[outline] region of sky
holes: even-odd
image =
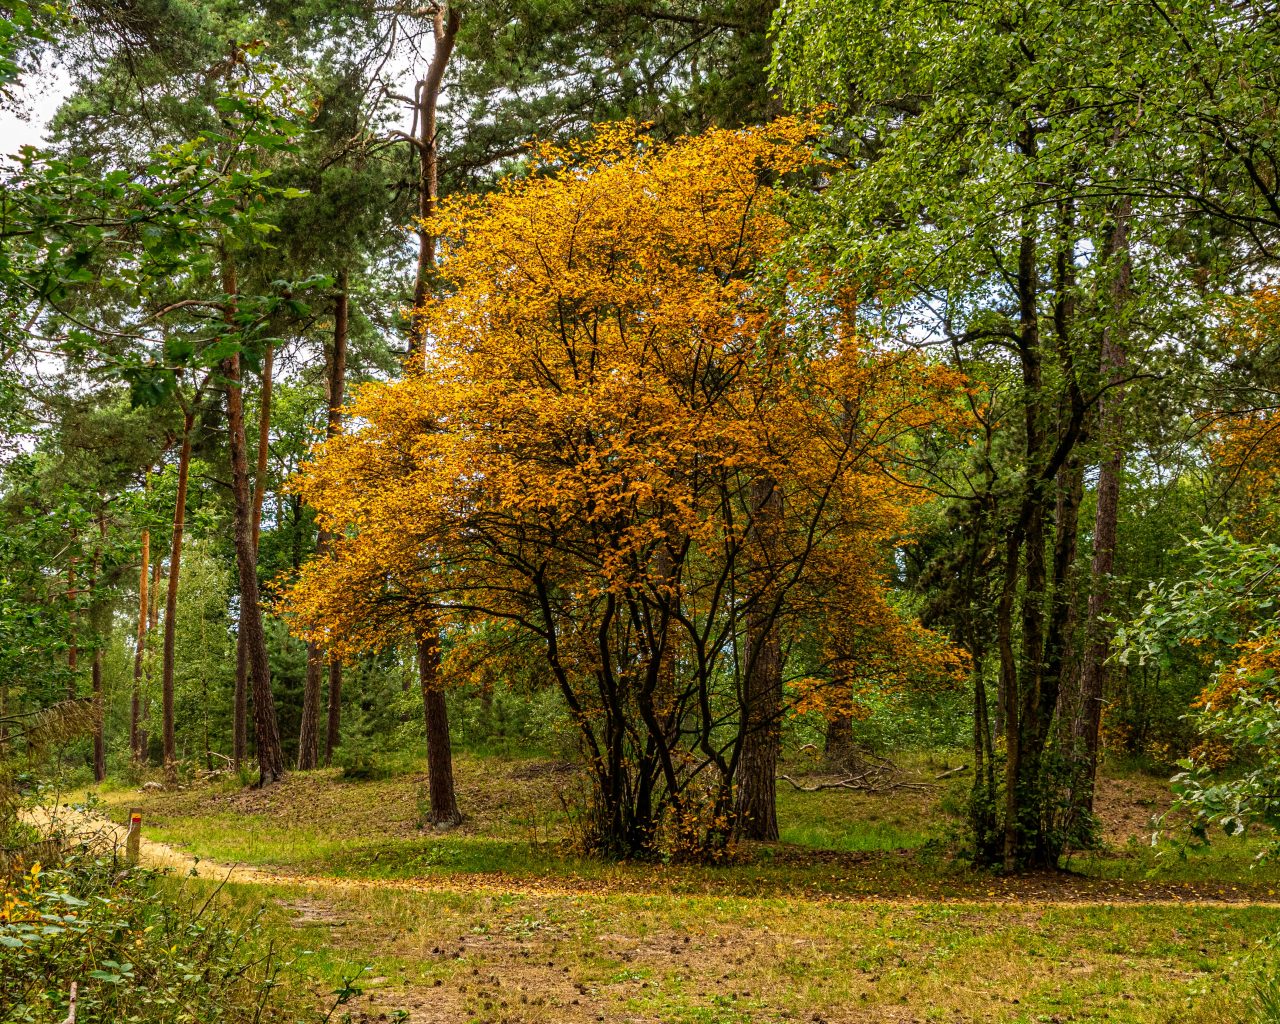
[[[19,110],[0,108],[0,156],[15,153],[24,145],[37,145],[43,142],[48,123],[70,90],[70,80],[65,70],[59,67],[47,67],[40,72],[24,77]]]

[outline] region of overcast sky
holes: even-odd
[[[22,145],[37,145],[45,141],[44,134],[49,121],[69,91],[69,78],[63,69],[56,67],[24,77],[20,110],[0,109],[0,155],[14,154]]]

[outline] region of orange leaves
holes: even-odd
[[[902,624],[882,596],[882,544],[904,530],[908,511],[922,496],[909,482],[919,434],[958,427],[960,376],[912,355],[875,351],[851,333],[843,311],[808,299],[802,312],[789,304],[792,286],[761,273],[787,238],[777,199],[785,178],[810,162],[811,123],[787,118],[762,128],[713,132],[664,147],[647,141],[633,125],[602,126],[593,140],[571,151],[540,145],[529,176],[507,181],[493,194],[447,202],[431,226],[442,238],[443,294],[419,311],[428,339],[428,362],[396,383],[368,385],[356,394],[350,412],[357,429],[322,445],[296,485],[338,538],[329,556],[306,567],[282,598],[299,632],[344,655],[398,641],[436,614],[457,627],[505,621],[540,638],[573,673],[634,669],[663,641],[655,629],[685,629],[672,670],[719,627],[734,631],[744,591],[782,591],[790,628],[837,618]],[[777,548],[767,560],[742,556],[752,537],[751,484],[762,476],[777,481],[783,493]],[[806,339],[822,339],[801,349],[795,341],[800,316]]]

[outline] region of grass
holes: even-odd
[[[348,1007],[354,1022],[388,1020],[402,1007],[412,1022],[655,1022],[693,1024],[800,1021],[858,1024],[1088,1021],[1225,1024],[1248,1019],[1248,990],[1262,939],[1280,930],[1280,909],[1269,903],[1280,886],[1274,869],[1251,869],[1249,843],[1222,844],[1189,859],[1156,855],[1140,838],[1164,791],[1159,780],[1136,776],[1112,779],[1100,794],[1113,848],[1071,861],[1071,872],[1011,879],[969,870],[946,856],[947,840],[958,824],[943,808],[959,806],[967,783],[959,778],[936,790],[870,795],[839,790],[778,795],[783,843],[743,849],[738,862],[721,868],[610,864],[574,856],[563,842],[571,827],[557,793],[573,790],[573,773],[545,762],[463,756],[457,763],[460,802],[469,818],[460,830],[441,833],[418,828],[421,772],[353,784],[324,771],[294,776],[263,794],[228,785],[177,793],[104,792],[103,798],[117,818],[131,805],[142,805],[147,835],[204,858],[272,866],[256,884],[229,884],[223,895],[238,903],[266,902],[268,933],[329,990],[354,977],[365,992]]]
[[[1231,991],[1258,939],[1280,926],[1280,914],[1271,908],[1066,906],[1013,908],[998,904],[904,905],[887,900],[863,903],[611,893],[564,898],[518,893],[368,889],[327,892],[323,898],[330,922],[292,927],[299,906],[320,899],[316,889],[284,886],[264,890],[275,909],[271,926],[282,942],[304,951],[308,968],[332,986],[342,977],[364,977],[366,993],[358,1005],[372,1018],[402,1007],[430,1020],[538,1022],[608,1020],[683,1021],[1037,1021],[1220,1022],[1239,1020]],[[236,898],[261,899],[263,887],[244,887]]]

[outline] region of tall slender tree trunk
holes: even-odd
[[[75,571],[75,557],[71,556],[68,561],[67,574],[67,593],[68,599],[71,604],[69,612],[69,631],[67,700],[74,700],[77,692],[76,679],[76,674],[78,670],[78,650],[76,628],[76,615],[75,604],[77,597]]]
[[[238,627],[236,641],[236,661],[233,700],[233,768],[239,769],[247,758],[248,671],[248,659],[244,631]],[[243,607],[243,596],[240,603]]]
[[[461,22],[461,15],[454,3],[438,6],[433,15],[433,52],[425,77],[415,84],[414,116],[416,132],[413,143],[419,157],[418,204],[419,251],[414,293],[414,310],[409,339],[409,367],[421,369],[426,357],[426,332],[417,311],[426,304],[434,285],[436,266],[436,237],[428,222],[435,212],[438,196],[438,110],[440,89]],[[461,820],[454,791],[447,711],[439,677],[440,654],[438,636],[420,637],[417,658],[423,698],[428,750],[428,767],[432,823],[455,824]]]
[[[150,581],[150,529],[143,528],[141,542],[139,585],[139,606],[137,623],[135,656],[133,670],[133,685],[131,699],[130,744],[132,755],[135,761],[145,760],[145,752],[142,746],[141,717],[142,705],[142,689],[146,635],[149,612],[148,588]],[[144,480],[144,489],[149,491],[149,469]]]
[[[344,266],[338,275],[334,309],[334,328],[332,344],[326,348],[327,419],[326,437],[331,438],[341,431],[341,408],[344,402],[346,362],[349,327],[349,273]],[[304,697],[302,732],[299,755],[300,767],[305,754],[313,768],[318,757],[318,723],[321,681],[319,677],[321,653],[316,645],[308,645],[308,675]],[[328,703],[324,758],[326,765],[331,762],[333,750],[340,743],[342,675],[341,661],[327,658],[328,682]],[[317,556],[323,556],[332,541],[325,530],[320,530],[317,540]],[[313,660],[315,676],[312,680]]]
[[[420,682],[423,699],[428,761],[428,781],[431,823],[438,825],[458,825],[462,819],[456,800],[447,709],[440,675],[441,659],[438,639],[434,632],[418,641],[417,656]]]
[[[227,409],[235,519],[234,535],[240,590],[240,632],[244,636],[245,656],[252,684],[254,721],[260,786],[272,784],[284,776],[284,762],[271,683],[257,576],[257,561],[254,540],[254,504],[250,489],[247,442],[243,402],[240,358],[238,353],[223,362],[222,369],[227,381]],[[234,271],[227,265],[225,290],[233,303],[236,290]]]
[[[1109,285],[1111,322],[1102,331],[1099,372],[1107,388],[1098,400],[1097,417],[1101,458],[1097,488],[1090,589],[1086,626],[1086,643],[1079,678],[1079,693],[1071,729],[1073,770],[1070,813],[1077,816],[1092,814],[1100,738],[1101,715],[1107,675],[1106,662],[1112,637],[1105,617],[1110,604],[1117,537],[1120,486],[1123,467],[1123,396],[1119,387],[1127,361],[1125,331],[1121,321],[1133,284],[1128,232],[1131,205],[1127,198],[1119,202],[1107,247],[1107,266],[1113,275]]]
[[[737,768],[736,832],[745,838],[775,842],[779,837],[776,804],[776,781],[782,708],[781,647],[772,597],[767,589],[758,595],[747,617],[747,661],[741,714],[744,720],[741,753]],[[752,502],[756,510],[752,526],[763,576],[772,578],[772,547],[781,511],[781,492],[773,479],[765,478],[752,483]]]
[[[102,626],[98,612],[99,604],[95,596],[97,581],[101,574],[106,535],[106,522],[105,511],[100,508],[97,517],[98,539],[95,545],[92,573],[89,586],[93,611],[91,615],[93,628],[96,635],[91,670],[91,684],[95,703],[93,744],[94,780],[101,783],[106,777],[104,730],[104,700],[102,666],[103,655],[101,638]]]
[[[1035,783],[1039,765],[1034,737],[1034,723],[1028,719],[1039,706],[1040,655],[1042,650],[1042,604],[1044,596],[1044,485],[1037,475],[1043,456],[1041,412],[1042,388],[1038,298],[1037,241],[1028,230],[1019,241],[1017,284],[1019,307],[1019,358],[1022,375],[1026,463],[1028,476],[1016,526],[1009,531],[1006,552],[1005,580],[998,615],[1002,661],[1001,682],[1005,697],[1005,732],[1006,744],[1004,830],[1002,855],[1006,872],[1017,869],[1025,852],[1026,802],[1035,799],[1027,784],[1028,777]],[[1019,568],[1023,573],[1021,658],[1013,655],[1011,639],[1013,605],[1017,597]],[[1023,146],[1029,156],[1034,150],[1034,139],[1028,128]]]
[[[438,197],[438,114],[439,96],[445,70],[452,53],[461,21],[461,14],[456,5],[451,3],[438,6],[433,15],[433,53],[425,77],[415,84],[414,118],[417,131],[413,141],[419,157],[418,206],[418,232],[420,245],[414,293],[414,311],[425,305],[432,291],[436,266],[436,236],[424,223],[434,215]],[[410,363],[420,368],[425,357],[426,347],[425,333],[415,312],[410,331]]]
[[[306,646],[306,663],[297,760],[297,768],[301,771],[317,768],[319,755],[319,722],[320,700],[324,668],[324,656],[318,646],[309,642]]]
[[[257,455],[253,488],[252,544],[256,559],[259,548],[262,515],[266,490],[273,389],[274,345],[267,344],[262,372],[262,383],[260,397],[260,408]]]
[[[174,688],[176,633],[176,621],[185,520],[194,417],[194,407],[184,411],[183,433],[178,463],[178,476],[171,543],[169,572],[165,608],[162,665],[162,725],[165,775],[170,784],[176,779],[176,745],[174,715]]]
[[[144,685],[142,697],[141,721],[139,729],[139,741],[143,751],[149,755],[151,736],[150,730],[153,688],[152,667],[151,659],[144,659]],[[151,582],[148,590],[147,635],[149,645],[157,629],[158,622],[161,569],[161,559],[158,552],[154,552],[151,562]]]

